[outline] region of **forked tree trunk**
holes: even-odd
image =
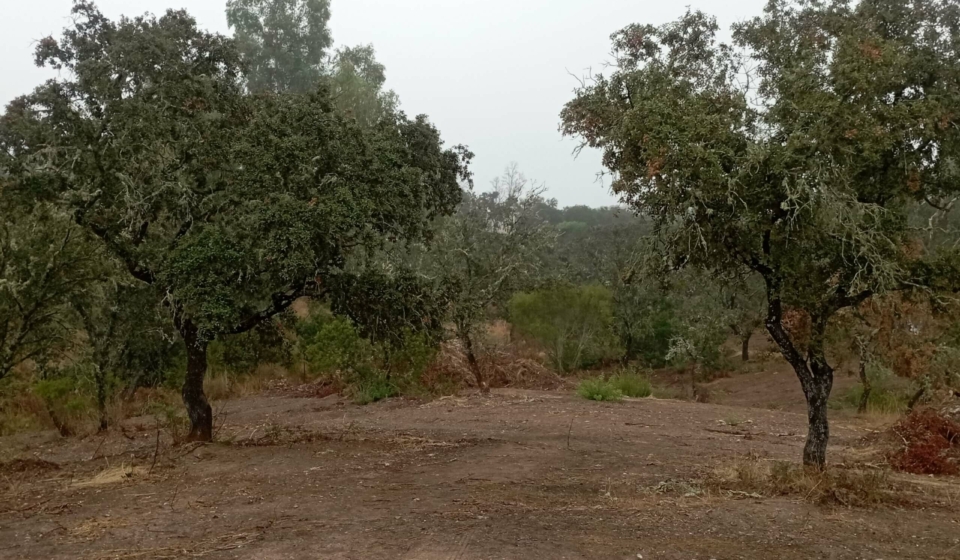
[[[482,394],[489,394],[489,386],[484,377],[478,361],[475,354],[472,340],[469,334],[462,334],[460,337],[463,343],[469,366],[476,379],[477,385]]]
[[[205,396],[203,388],[204,379],[207,369],[207,355],[208,341],[200,335],[196,326],[191,321],[183,321],[180,330],[186,347],[187,357],[186,377],[182,389],[182,398],[186,407],[191,424],[191,428],[187,441],[212,441],[213,431],[213,418],[212,409]]]

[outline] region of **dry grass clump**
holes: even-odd
[[[71,486],[75,488],[81,488],[111,485],[119,483],[141,476],[146,475],[148,471],[147,467],[122,465],[115,467],[109,467],[98,473],[89,479],[75,482]]]
[[[753,497],[796,496],[813,503],[851,507],[864,507],[884,505],[903,505],[908,500],[903,487],[891,479],[887,471],[877,468],[850,468],[835,466],[823,471],[784,461],[770,461],[754,456],[747,456],[722,465],[705,477],[704,484],[708,489],[721,493]]]

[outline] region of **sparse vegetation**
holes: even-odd
[[[406,113],[372,44],[333,47],[331,0],[225,0],[229,35],[206,30],[185,10],[110,18],[90,0],[75,0],[63,33],[33,42],[34,61],[49,78],[7,104],[0,119],[0,485],[1,550],[15,557],[182,558],[232,555],[403,558],[523,556],[603,558],[718,557],[939,557],[960,551],[955,515],[960,499],[960,56],[960,6],[956,0],[769,0],[761,15],[734,24],[726,44],[716,18],[692,9],[668,24],[631,24],[612,34],[612,58],[601,74],[582,77],[560,115],[560,132],[601,153],[604,181],[618,207],[562,206],[513,162],[484,189],[475,187],[471,149],[446,143],[426,115]],[[424,30],[396,21],[411,37],[450,42],[429,47],[434,54],[476,35],[484,47],[430,71],[452,83],[404,78],[432,89],[414,104],[449,96],[447,106],[486,122],[485,99],[459,82],[494,67],[476,63],[485,52],[514,52],[500,35],[468,30],[473,18],[443,15],[450,23]],[[505,117],[530,113],[520,98],[538,89],[502,76]],[[486,3],[453,3],[442,10],[490,10]],[[401,58],[413,64],[432,63],[415,48]],[[425,21],[437,8],[406,11]],[[535,6],[519,15],[564,12]]]
[[[903,493],[903,486],[893,482],[887,472],[878,468],[842,468],[836,467],[823,471],[788,462],[766,460],[756,456],[746,456],[717,468],[705,478],[704,487],[712,491],[747,497],[792,496],[815,503],[838,505],[848,507],[861,507],[885,505],[901,505],[909,500]]]

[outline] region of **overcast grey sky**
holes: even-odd
[[[691,0],[687,2],[609,0],[333,0],[331,26],[336,44],[373,43],[388,72],[388,86],[399,94],[403,108],[409,115],[427,113],[449,143],[466,143],[476,154],[474,170],[477,187],[482,189],[513,160],[528,177],[547,183],[549,196],[557,198],[561,206],[580,204],[599,206],[617,202],[606,187],[595,182],[601,168],[599,153],[586,151],[573,158],[574,140],[562,138],[557,129],[561,107],[571,98],[576,82],[570,73],[580,75],[609,59],[609,34],[631,23],[664,23],[681,15],[688,6],[716,15],[722,27],[759,14],[765,0]],[[67,23],[72,0],[0,0],[0,103],[5,104],[52,75],[32,65],[32,45],[38,38],[59,33]],[[228,33],[224,13],[225,0],[98,0],[98,5],[110,18],[151,12],[159,15],[169,8],[185,8],[207,29]]]

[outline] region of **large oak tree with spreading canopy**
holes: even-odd
[[[357,252],[376,249],[382,242],[420,238],[433,218],[453,211],[460,199],[459,181],[466,178],[469,155],[463,148],[444,149],[438,132],[423,116],[412,120],[399,113],[386,114],[373,126],[360,127],[337,112],[322,79],[310,93],[250,93],[244,86],[245,67],[233,39],[202,31],[185,11],[110,21],[89,1],[78,0],[73,7],[73,24],[58,38],[41,39],[36,50],[36,63],[61,71],[59,76],[10,104],[0,124],[3,195],[61,206],[125,265],[130,276],[155,287],[187,347],[187,371],[182,393],[192,425],[191,438],[208,441],[212,436],[212,412],[203,392],[209,342],[219,336],[243,332],[278,313],[303,295],[321,295],[342,282],[346,261]]]
[[[694,266],[721,273],[747,268],[763,278],[767,299],[766,328],[798,376],[808,403],[809,433],[803,456],[806,465],[824,466],[828,436],[827,405],[834,374],[823,349],[827,324],[837,311],[887,291],[920,286],[950,287],[942,273],[955,270],[956,256],[919,254],[907,219],[910,209],[920,203],[939,205],[960,191],[960,6],[953,0],[770,1],[761,16],[734,26],[733,45],[718,43],[716,20],[696,11],[664,26],[632,25],[612,35],[615,63],[610,73],[585,82],[562,112],[562,130],[603,151],[604,164],[613,172],[613,188],[623,201],[656,221],[656,233],[671,266]],[[785,328],[784,312],[795,308],[810,318],[810,337],[801,337]]]

